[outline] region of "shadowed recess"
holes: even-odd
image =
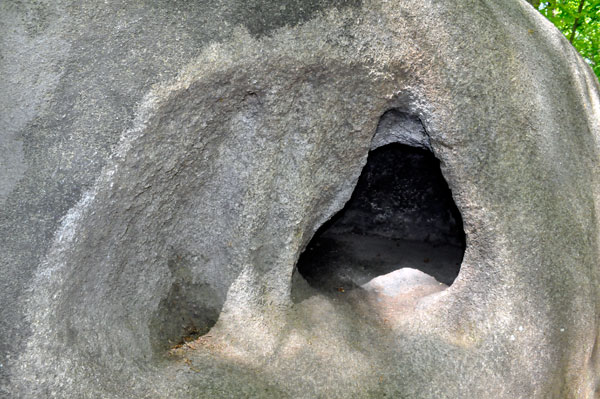
[[[445,285],[451,285],[458,274],[465,249],[465,237],[461,216],[452,198],[451,192],[440,170],[439,162],[431,151],[396,143],[392,143],[371,151],[351,198],[341,210],[318,230],[302,254],[297,264],[298,271],[311,286],[325,292],[332,292],[363,286],[375,278],[402,269],[415,269],[427,274]]]
[[[193,340],[207,333],[215,325],[222,306],[222,299],[209,284],[194,281],[188,253],[173,253],[168,262],[168,266],[171,276],[171,286],[166,296],[162,298],[157,309],[153,314],[149,326],[152,348],[156,354],[164,354],[165,350],[176,347]]]

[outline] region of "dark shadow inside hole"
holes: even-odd
[[[154,353],[158,355],[164,355],[166,350],[177,348],[188,342],[192,341],[207,333],[216,323],[223,304],[223,299],[208,283],[194,281],[192,270],[193,265],[190,260],[194,256],[184,251],[173,251],[167,263],[172,279],[170,289],[161,300],[149,323],[150,340]]]
[[[465,237],[461,215],[453,201],[450,189],[441,172],[439,162],[430,151],[401,144],[392,143],[371,151],[353,194],[345,207],[320,228],[306,247],[297,264],[297,270],[312,287],[325,292],[336,292],[362,286],[377,277],[405,268],[417,269],[433,277],[440,283],[451,285],[458,274],[465,249]]]

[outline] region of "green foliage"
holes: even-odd
[[[556,26],[560,29],[593,69],[596,75],[600,77],[600,0],[552,0],[550,1],[543,1],[539,3],[530,1],[545,16]]]

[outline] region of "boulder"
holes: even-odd
[[[600,100],[598,79],[563,36],[525,1],[476,1],[298,0],[114,2],[45,0],[0,2],[0,273],[0,396],[15,398],[243,398],[382,398],[592,398],[600,392],[599,178]],[[437,157],[464,224],[466,251],[455,283],[391,320],[359,289],[327,295],[314,290],[295,271],[296,262],[317,229],[336,213],[350,197],[371,148],[394,142],[427,148]]]

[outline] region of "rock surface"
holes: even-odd
[[[443,284],[439,282],[434,278],[419,270],[411,268],[402,268],[381,276],[379,276],[362,285],[363,289],[392,297],[402,293],[407,293],[416,288],[426,286],[431,286],[438,287]]]
[[[461,215],[452,198],[452,193],[440,170],[439,162],[431,152],[411,146],[394,143],[371,151],[364,166],[351,197],[341,211],[337,213],[325,227],[330,233],[342,233],[351,232],[364,235],[385,237],[400,241],[424,242],[440,245],[453,245],[464,248],[465,240]]]
[[[0,319],[0,397],[205,398],[230,397],[302,398],[393,397],[418,398],[593,398],[600,392],[599,320],[600,302],[598,233],[600,109],[599,82],[563,36],[524,1],[472,1],[298,0],[113,2],[3,1],[0,5]],[[324,296],[305,287],[306,299],[294,304],[291,298],[292,285],[304,284],[294,271],[296,260],[314,232],[348,200],[363,166],[382,114],[395,109],[407,124],[382,139],[429,147],[439,160],[463,219],[468,244],[459,276],[450,288],[390,321],[386,313],[356,292]],[[429,139],[424,142],[418,119]]]

